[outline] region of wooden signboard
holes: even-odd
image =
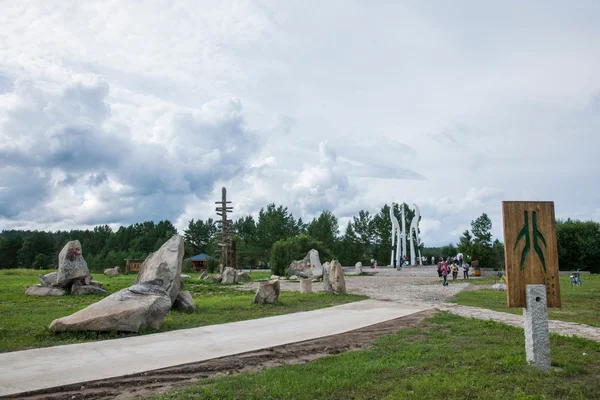
[[[526,307],[526,295],[525,288],[527,284],[542,284],[546,286],[547,302],[547,307],[561,307],[559,280],[558,254],[554,207],[554,202],[540,202],[506,201],[503,204],[503,214],[508,307]]]
[[[144,260],[138,259],[126,259],[126,266],[125,270],[127,275],[130,272],[139,272],[141,266]]]

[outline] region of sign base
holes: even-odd
[[[534,285],[530,284],[526,286],[526,304],[527,308],[523,308],[524,331],[525,335],[526,361],[543,371],[548,371],[551,366],[549,331],[547,306],[546,285]]]

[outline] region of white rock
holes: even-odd
[[[362,274],[362,264],[361,262],[358,262],[355,264],[355,268],[356,274]]]
[[[161,281],[153,281],[140,284],[136,284],[113,294],[69,316],[57,319],[50,324],[49,328],[55,332],[68,331],[113,331],[136,332],[143,326],[148,326],[157,330],[164,320],[171,306],[171,300]]]
[[[181,278],[184,279],[191,279],[191,276],[186,274],[181,274]]]
[[[270,280],[266,282],[261,282],[254,299],[254,303],[262,304],[266,303],[271,304],[277,301],[280,291],[280,283],[278,279]]]
[[[222,273],[221,278],[221,283],[234,283],[236,282],[237,270],[231,267],[225,267],[225,268]]]
[[[35,285],[31,286],[27,286],[25,294],[29,296],[61,296],[65,294],[65,290],[59,288],[47,287],[40,285]]]
[[[276,279],[280,279],[281,278],[277,275],[271,275],[270,279],[272,280]]]
[[[289,280],[296,280],[300,279],[295,275],[291,275],[293,276],[290,276]]]
[[[155,252],[150,254],[140,266],[140,270],[136,278],[135,283],[139,283],[159,279],[163,282],[163,286],[168,293],[173,303],[179,292],[180,286],[182,262],[184,251],[184,238],[180,235],[175,235],[162,245],[160,249]]]
[[[323,267],[320,261],[318,251],[312,248],[302,260],[295,260],[291,262],[289,266],[287,271],[288,275],[295,275],[299,277],[306,278],[310,278],[319,277],[323,275]]]
[[[67,243],[63,248],[59,254],[58,261],[59,264],[56,279],[56,285],[66,288],[66,287],[70,287],[73,282],[84,278],[89,275],[89,272],[87,264],[82,255],[82,248],[79,241],[75,240]]]

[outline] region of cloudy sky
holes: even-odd
[[[600,219],[600,161],[600,3],[596,1],[410,1],[175,1],[0,1],[0,229],[68,229],[169,219],[182,230],[190,219],[214,216],[214,201],[220,197],[220,187],[227,186],[237,215],[254,214],[269,202],[282,203],[305,222],[325,209],[333,211],[343,224],[363,208],[375,212],[385,203],[404,201],[420,205],[423,218],[421,228],[426,246],[456,242],[460,233],[483,211],[492,217],[494,236],[501,236],[501,200],[553,200],[558,218]]]

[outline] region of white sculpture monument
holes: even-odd
[[[399,258],[398,262],[400,267],[402,266],[402,259],[407,259],[406,230],[405,216],[404,203],[401,206],[401,227],[393,212],[393,207],[390,208],[390,217],[392,224],[392,240],[391,263],[392,265],[395,257]],[[409,228],[410,254],[411,256],[410,265],[416,265],[416,258],[414,240],[416,240],[417,248],[420,247],[419,227],[420,215],[420,211],[417,205],[413,203],[415,207],[415,215],[412,220]],[[418,255],[419,265],[422,265],[421,252],[419,248]],[[396,246],[395,254],[394,251],[394,246]]]

